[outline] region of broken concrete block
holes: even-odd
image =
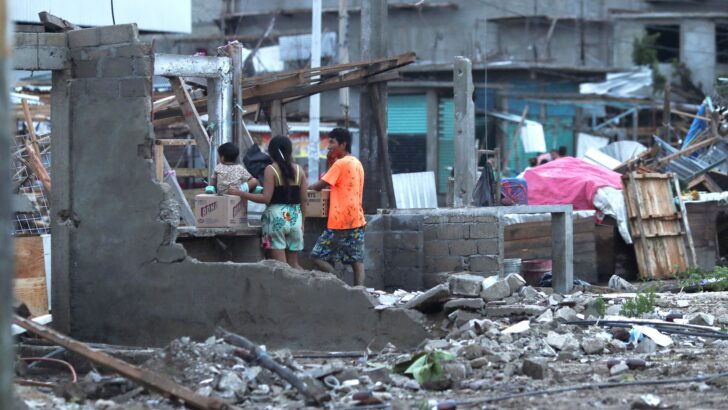
[[[653,340],[648,337],[644,337],[642,340],[634,350],[637,353],[642,353],[647,354],[656,352],[657,348],[656,344]]]
[[[613,274],[611,278],[610,278],[608,286],[614,289],[623,290],[631,293],[636,292],[636,288],[630,283],[621,277]]]
[[[483,288],[480,295],[485,301],[489,302],[503,299],[510,296],[511,292],[510,287],[505,279],[500,279],[493,281],[488,278],[483,281]]]
[[[486,316],[493,317],[524,316],[538,316],[545,312],[546,307],[537,305],[508,305],[504,306],[486,306],[483,311]]]
[[[560,334],[554,331],[550,331],[547,335],[546,342],[548,345],[560,351],[566,343],[567,337],[566,335]]]
[[[485,302],[480,298],[461,298],[451,300],[445,303],[444,308],[445,312],[451,312],[459,309],[472,310],[481,310],[485,306]]]
[[[606,314],[608,316],[616,316],[620,315],[621,307],[623,306],[619,305],[612,305],[607,307]]]
[[[466,324],[470,321],[479,319],[482,317],[480,313],[472,312],[464,310],[458,310],[447,316],[452,322],[453,320],[454,326],[458,328]]]
[[[525,300],[530,301],[535,301],[540,300],[541,296],[537,290],[530,286],[525,286],[520,290],[520,294]]]
[[[440,310],[445,301],[450,298],[449,288],[448,284],[440,284],[419,295],[407,302],[404,306],[404,308],[417,310],[424,313],[434,312]]]
[[[536,320],[537,322],[542,323],[547,323],[553,321],[554,315],[553,317],[553,312],[549,309],[548,309],[542,313]]]
[[[623,352],[625,351],[627,346],[623,341],[617,339],[613,339],[609,342],[608,347],[609,351],[613,353]]]
[[[479,344],[471,344],[461,348],[457,353],[459,357],[469,360],[472,360],[484,356],[490,352],[486,348]]]
[[[223,396],[230,397],[234,396],[236,393],[242,396],[246,393],[247,385],[234,371],[230,371],[223,372],[217,385],[217,389],[223,392]]]
[[[489,363],[489,361],[487,357],[478,357],[478,358],[471,360],[470,363],[471,368],[475,369],[484,367],[485,366]]]
[[[526,285],[525,279],[518,274],[514,273],[510,273],[506,278],[506,280],[509,286],[511,294],[518,292],[522,288]]]
[[[715,316],[707,313],[700,312],[688,315],[688,319],[690,324],[706,326],[712,326],[715,322]]]
[[[576,320],[578,319],[577,314],[575,310],[567,306],[566,306],[557,310],[554,314],[555,319],[563,322]]]
[[[547,362],[543,359],[538,359],[528,358],[524,360],[522,367],[522,373],[534,379],[546,379],[548,376],[548,372],[549,370]]]
[[[462,274],[451,275],[448,281],[451,295],[454,295],[473,297],[478,297],[482,289],[483,277],[475,275],[462,273]]]
[[[610,374],[613,375],[617,375],[625,372],[629,370],[629,369],[628,365],[623,362],[620,362],[610,368]]]
[[[581,346],[586,354],[597,354],[602,353],[605,347],[605,343],[603,339],[596,337],[589,337],[591,338],[586,338],[582,341]]]

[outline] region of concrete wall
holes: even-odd
[[[429,286],[428,276],[443,273],[466,271],[487,276],[499,273],[502,267],[503,244],[496,208],[470,208],[463,209],[395,210],[380,214],[372,218],[367,227],[366,238],[366,251],[368,275],[381,278],[382,286],[386,289],[398,289],[417,290]]]
[[[331,275],[290,270],[280,263],[202,263],[188,256],[177,240],[178,204],[170,197],[169,186],[154,181],[151,151],[154,137],[150,120],[152,63],[148,46],[139,42],[135,25],[116,26],[74,31],[67,34],[71,58],[70,71],[54,72],[53,97],[54,154],[53,169],[53,298],[54,326],[74,337],[91,342],[136,345],[164,345],[172,338],[187,335],[199,339],[207,338],[219,324],[273,347],[320,349],[361,349],[379,336],[401,347],[413,347],[427,336],[415,312],[399,310],[373,311],[374,302],[364,290],[349,288]]]

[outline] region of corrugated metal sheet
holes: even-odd
[[[453,99],[441,99],[439,103],[438,134],[438,164],[437,187],[438,193],[446,193],[451,170],[454,165],[454,104]]]
[[[437,195],[435,187],[435,174],[431,171],[426,172],[396,174],[392,176],[397,208],[402,209],[437,208]]]
[[[191,33],[191,0],[124,0],[114,2],[114,15],[116,24],[137,23],[140,30],[149,31],[184,33]],[[110,1],[88,0],[9,0],[11,21],[31,23],[39,23],[38,12],[47,11],[55,15],[82,26],[92,26],[113,25]]]
[[[388,97],[388,134],[405,134],[409,135],[416,134],[421,134],[425,136],[427,132],[427,106],[425,94],[418,94],[416,95],[392,95]]]
[[[715,169],[720,169],[728,158],[728,144],[722,141],[696,157],[687,157],[683,156],[672,159],[665,167],[665,171],[675,173],[681,182],[688,182],[691,177],[708,168]],[[666,156],[679,151],[658,137],[654,136],[655,141],[662,152],[661,156]],[[716,164],[722,164],[715,167],[710,167]]]

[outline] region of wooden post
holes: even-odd
[[[153,150],[154,148],[154,154],[155,176],[159,183],[163,182],[164,176],[164,164],[165,160],[164,151],[164,145],[160,144],[155,144]]]
[[[455,130],[454,134],[455,154],[455,168],[454,197],[453,204],[456,208],[469,206],[472,201],[472,195],[475,184],[476,168],[475,156],[477,152],[475,140],[475,120],[474,105],[472,97],[474,88],[472,78],[472,65],[469,59],[462,57],[456,57],[453,66]]]
[[[370,93],[372,87],[379,87],[379,100],[386,104],[387,98],[387,87],[385,83],[378,83],[360,87],[360,159],[365,171],[364,197],[363,204],[364,212],[369,214],[376,213],[377,209],[382,207],[385,198],[383,188],[381,161],[379,142],[376,119],[377,112],[372,107]],[[386,26],[388,7],[386,0],[373,0],[361,2],[361,60],[372,60],[386,57],[388,40]]]
[[[27,161],[27,168],[40,180],[47,195],[50,195],[51,189],[51,178],[42,162],[40,150],[28,104],[26,100],[22,99],[21,101],[24,113],[25,122],[30,134],[30,141],[26,140],[24,143],[26,149]]]
[[[285,107],[281,100],[273,100],[268,106],[267,112],[268,112],[269,125],[271,129],[272,136],[276,136],[281,135],[288,136],[288,128],[286,118]]]
[[[233,44],[230,48],[230,54],[232,62],[233,76],[233,143],[242,150],[239,159],[240,162],[247,151],[252,145],[252,140],[247,138],[244,131],[245,127],[244,123],[242,79],[243,75],[242,45],[238,44]]]
[[[380,163],[385,189],[387,196],[387,207],[392,209],[396,208],[396,201],[394,192],[390,159],[388,149],[387,127],[386,129],[387,117],[386,104],[383,104],[381,100],[378,87],[374,86],[370,88],[370,98],[378,135],[378,143],[380,147],[381,160]]]

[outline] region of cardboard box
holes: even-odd
[[[330,190],[324,190],[320,191],[307,191],[307,205],[305,217],[324,218],[328,217],[330,197]]]
[[[237,196],[227,195],[201,194],[195,196],[195,217],[197,227],[204,228],[235,228],[247,226],[247,202]]]

